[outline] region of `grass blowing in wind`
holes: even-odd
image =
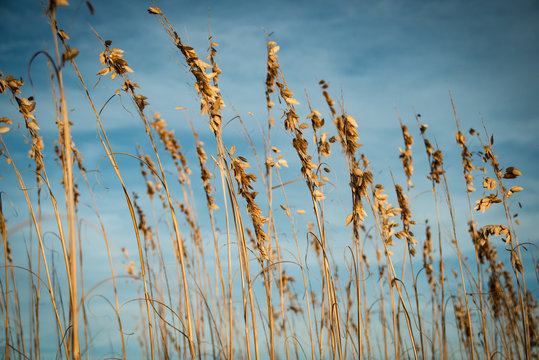
[[[29,60],[29,75],[0,73],[0,152],[3,162],[0,183],[0,231],[2,238],[1,310],[3,327],[0,344],[5,359],[65,358],[230,359],[528,359],[539,358],[537,246],[521,235],[519,214],[526,191],[519,182],[524,172],[499,157],[493,136],[486,129],[465,131],[451,92],[447,98],[453,112],[455,139],[445,150],[445,139],[435,138],[437,123],[415,111],[410,120],[396,112],[394,127],[402,134],[402,147],[381,141],[375,151],[392,154],[394,164],[377,164],[361,141],[370,136],[345,106],[344,96],[322,79],[304,94],[286,79],[287,69],[278,60],[284,49],[267,33],[265,82],[253,87],[266,102],[260,110],[243,114],[228,99],[219,62],[219,33],[208,32],[208,48],[195,49],[156,3],[147,8],[148,24],[165,33],[183,81],[192,92],[170,96],[168,109],[153,109],[152,93],[134,78],[148,69],[138,69],[112,35],[92,29],[101,50],[95,54],[83,53],[71,45],[74,40],[58,14],[70,3],[52,0],[42,8],[51,30],[54,48],[36,51]],[[91,137],[79,130],[70,104],[71,92],[79,91],[86,104],[85,120],[96,125]],[[120,113],[132,122],[120,137],[110,121]],[[48,83],[31,79],[33,65],[46,65]],[[57,127],[52,131],[41,129],[50,118],[40,107],[50,109]],[[48,103],[34,93],[41,87],[53,95]],[[96,74],[82,71],[89,60],[100,67]],[[182,105],[182,97],[196,103],[195,109]],[[85,3],[93,16],[96,11],[90,2]]]

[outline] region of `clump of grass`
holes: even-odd
[[[421,174],[414,170],[413,133],[397,113],[405,147],[399,149],[405,187],[392,175],[393,198],[375,175],[375,166],[362,151],[360,124],[331,95],[327,81],[319,81],[320,95],[330,111],[325,115],[310,104],[315,95],[306,93],[307,113],[301,113],[300,99],[288,85],[278,59],[279,46],[268,38],[265,91],[267,120],[260,140],[246,133],[246,146],[227,143],[227,124],[234,120],[245,130],[245,122],[239,113],[229,120],[219,82],[218,45],[210,32],[207,63],[182,38],[159,8],[150,6],[148,13],[156,17],[186,65],[200,105],[200,118],[193,124],[184,111],[194,139],[194,152],[185,151],[187,139],[174,133],[174,121],[167,122],[159,113],[149,114],[149,99],[129,75],[139,70],[129,67],[128,54],[96,34],[104,49],[95,57],[102,67],[96,76],[118,87],[99,112],[76,62],[78,50],[69,47],[69,36],[56,22],[56,8],[68,2],[52,1],[46,11],[54,38],[54,53],[40,52],[49,66],[58,134],[53,154],[61,175],[58,185],[48,177],[55,164],[44,160],[48,150],[41,134],[35,110],[40,103],[23,95],[24,80],[0,73],[0,93],[9,98],[24,120],[35,179],[22,174],[4,139],[15,136],[11,119],[0,117],[0,152],[11,169],[16,186],[0,196],[0,231],[2,235],[4,270],[1,282],[4,358],[35,358],[56,356],[72,359],[106,356],[125,359],[138,353],[147,358],[339,358],[495,358],[533,358],[539,355],[537,302],[525,270],[531,260],[523,254],[530,250],[517,240],[517,220],[508,198],[524,189],[514,182],[522,173],[513,166],[503,167],[495,154],[492,135],[471,130],[465,137],[451,96],[456,123],[456,145],[461,151],[463,182],[468,204],[466,222],[459,223],[455,201],[446,172],[443,151],[429,141],[426,122],[418,113],[415,119],[425,150],[427,167],[426,180],[433,197],[433,216],[419,218],[413,210]],[[74,146],[63,76],[74,76],[81,84],[96,121],[100,145],[118,183],[109,190],[120,195],[126,209],[124,239],[111,239],[81,152]],[[144,129],[132,154],[120,154],[107,134],[102,112],[116,97],[128,98]],[[91,221],[98,223],[96,236],[103,239],[110,274],[88,290],[85,284],[93,280],[88,245],[101,246],[80,224]],[[7,226],[18,217],[6,215],[6,198],[22,193],[31,224],[21,227],[30,235],[25,248],[11,246],[18,239]],[[102,330],[96,318],[103,315],[113,318],[114,329],[107,329],[112,349],[106,354],[99,353],[92,335]],[[328,220],[341,211],[330,201],[343,178],[349,187],[337,194],[347,200],[348,213],[337,226]],[[497,207],[504,211],[501,221],[480,224],[475,215]],[[141,174],[133,176],[118,157],[134,158]],[[89,309],[98,297],[110,306],[96,316]],[[201,141],[200,122],[210,127],[210,146]],[[43,242],[53,232],[60,257]],[[289,149],[273,146],[277,137],[287,137]],[[473,182],[481,175],[483,193],[478,195]],[[54,231],[47,228],[45,214],[53,214]],[[28,273],[29,290],[23,290],[22,271]],[[463,253],[459,244],[472,243],[471,253]],[[31,314],[24,316],[20,306],[29,302]],[[91,218],[81,208],[82,203],[94,211]],[[495,245],[493,237],[502,237],[503,245]],[[43,322],[51,323],[51,315],[55,325],[44,329]],[[448,249],[457,254],[454,261],[447,254]],[[128,249],[137,250],[132,258]],[[44,344],[55,344],[53,351]]]

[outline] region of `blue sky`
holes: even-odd
[[[421,172],[425,165],[422,143],[415,125],[414,108],[429,125],[429,137],[436,140],[446,155],[446,166],[459,202],[464,198],[458,149],[454,141],[455,125],[449,95],[451,90],[463,129],[482,129],[481,118],[495,138],[495,149],[503,166],[515,166],[524,173],[517,183],[526,189],[515,199],[523,204],[520,235],[523,240],[537,243],[534,227],[539,214],[539,146],[537,140],[539,133],[539,10],[538,1],[338,1],[171,1],[157,3],[186,42],[202,54],[206,52],[209,21],[214,41],[219,43],[217,60],[222,70],[220,85],[227,107],[224,117],[233,118],[232,105],[243,118],[255,143],[262,141],[258,123],[265,121],[266,32],[280,45],[279,60],[289,86],[300,103],[298,110],[305,117],[308,113],[304,89],[308,92],[313,107],[328,115],[317,84],[320,79],[328,81],[333,98],[340,101],[341,93],[346,111],[358,121],[364,151],[373,164],[374,171],[390,192],[389,168],[396,174],[399,182],[404,183],[398,159],[398,149],[402,142],[395,106],[415,139],[414,152],[418,190],[414,195],[420,205],[429,186]],[[125,57],[134,71],[133,77],[150,103],[149,113],[160,112],[180,138],[194,172],[193,183],[199,179],[190,128],[184,116],[174,108],[183,105],[212,154],[212,137],[204,119],[200,118],[191,76],[158,22],[145,11],[150,3],[143,1],[91,1],[96,15],[90,14],[84,1],[70,0],[71,6],[59,9],[59,26],[69,34],[72,47],[80,49],[77,60],[87,84],[96,85],[102,46],[91,30],[89,24],[105,39],[112,39],[112,46],[125,50]],[[35,95],[40,125],[51,160],[55,127],[45,57],[38,57],[32,65],[33,91],[28,80],[28,60],[39,50],[52,49],[51,33],[39,2],[27,0],[14,1],[0,0],[0,69],[4,74],[25,78],[24,96]],[[99,169],[101,192],[102,210],[112,234],[122,234],[121,217],[114,206],[122,202],[115,178],[103,174],[111,173],[110,165],[100,162],[104,154],[96,138],[95,121],[71,67],[65,67],[65,77],[75,141],[91,169]],[[135,153],[137,142],[144,130],[130,102],[114,100],[103,112],[103,121],[117,151]],[[14,156],[23,163],[27,152],[22,129],[2,135]],[[9,165],[0,162],[0,190],[12,195],[16,205],[20,201]],[[91,92],[100,107],[114,92],[119,83],[104,79]],[[225,141],[239,144],[240,151],[249,152],[237,123],[233,122],[225,132]],[[0,99],[0,115],[21,121],[14,108],[3,95]],[[122,158],[125,174],[138,173],[138,164]],[[335,190],[335,201],[342,208],[350,205],[346,195]],[[346,214],[344,210],[330,214],[327,220],[339,225]],[[273,139],[279,148],[289,147],[290,138],[283,135]],[[289,149],[284,152],[290,164],[297,160]],[[298,175],[283,173],[284,180],[293,179]],[[133,189],[140,189],[141,182],[133,180]]]
[[[343,98],[346,111],[360,123],[359,134],[376,173],[398,172],[398,148],[402,143],[395,107],[415,138],[414,154],[417,173],[421,172],[423,150],[413,116],[415,109],[429,125],[430,135],[446,153],[446,167],[460,173],[459,151],[454,142],[455,125],[449,97],[452,92],[462,128],[482,129],[481,118],[495,138],[496,150],[501,156],[502,166],[515,166],[524,172],[519,184],[526,188],[526,214],[536,218],[538,207],[538,154],[539,115],[537,105],[539,90],[539,48],[537,44],[539,7],[535,1],[459,1],[405,2],[391,1],[331,2],[327,1],[291,2],[218,1],[194,2],[162,1],[157,4],[167,15],[185,41],[201,54],[206,52],[209,20],[215,41],[219,43],[217,60],[222,70],[220,86],[228,107],[224,115],[233,118],[232,106],[242,115],[255,142],[261,139],[258,122],[265,122],[264,84],[266,67],[266,32],[281,46],[279,60],[289,85],[302,104],[298,110],[307,116],[304,88],[308,93],[314,108],[327,111],[317,84],[320,79],[328,81],[333,99]],[[89,26],[122,50],[134,72],[133,77],[150,103],[149,111],[161,113],[170,126],[183,134],[184,150],[192,155],[192,139],[187,122],[174,108],[183,105],[209,147],[214,144],[204,120],[200,119],[191,77],[160,25],[146,11],[149,4],[143,1],[92,1],[96,15],[91,15],[84,2],[71,1],[71,6],[59,9],[60,25],[71,36],[71,46],[81,50],[77,60],[87,83],[93,85],[97,83],[98,55],[102,47]],[[39,3],[3,1],[0,9],[5,15],[0,34],[0,68],[6,75],[23,76],[29,96],[28,61],[36,51],[52,48],[50,31]],[[88,162],[95,167],[103,153],[96,145],[96,128],[89,106],[73,73],[65,76],[75,140]],[[127,112],[121,102],[115,101],[104,110],[105,125],[111,136],[122,136],[115,146],[117,151],[133,152],[142,126],[132,110]],[[49,147],[55,136],[51,95],[44,58],[40,56],[31,65],[42,132]],[[100,107],[119,85],[104,78],[91,92]],[[245,141],[233,122],[224,135],[233,141]],[[15,110],[3,100],[2,109],[16,120]],[[287,137],[275,137],[283,149],[289,142]],[[23,143],[9,136],[16,149]]]
[[[320,98],[316,83],[318,79],[328,80],[335,97],[343,91],[346,110],[361,122],[365,140],[382,138],[390,129],[397,135],[394,105],[405,119],[411,118],[413,107],[436,123],[436,130],[454,131],[448,92],[452,91],[463,126],[478,126],[482,115],[491,131],[508,151],[528,152],[533,159],[538,151],[534,137],[539,132],[536,106],[539,87],[537,33],[538,4],[533,1],[422,2],[374,1],[350,2],[254,2],[250,1],[192,2],[163,1],[158,4],[187,41],[201,52],[207,48],[208,10],[214,39],[220,44],[218,61],[223,70],[222,89],[225,96],[241,112],[263,110],[263,80],[265,76],[265,31],[273,33],[272,38],[281,45],[280,62],[292,89],[301,95],[305,87],[316,102]],[[91,17],[84,3],[72,1],[70,8],[60,9],[62,27],[71,35],[72,46],[80,49],[79,63],[90,85],[96,81],[92,74],[99,70],[97,55],[102,48],[87,24],[92,25],[100,35],[126,51],[126,57],[135,72],[134,76],[150,99],[152,110],[168,115],[173,107],[161,100],[173,100],[180,104],[193,97],[190,89],[181,90],[181,86],[191,81],[184,68],[177,65],[178,57],[159,25],[145,10],[148,5],[145,1],[92,2],[96,13]],[[51,50],[50,32],[38,3],[31,1],[2,1],[0,10],[7,15],[2,24],[0,61],[3,73],[27,77],[28,59],[46,45]],[[34,79],[45,69],[43,57],[32,66]],[[72,96],[71,103],[74,108],[86,111],[84,99]],[[95,128],[91,121],[76,121],[75,131]],[[37,79],[36,92],[48,94],[48,88]],[[113,127],[122,127],[121,118],[107,122]]]

